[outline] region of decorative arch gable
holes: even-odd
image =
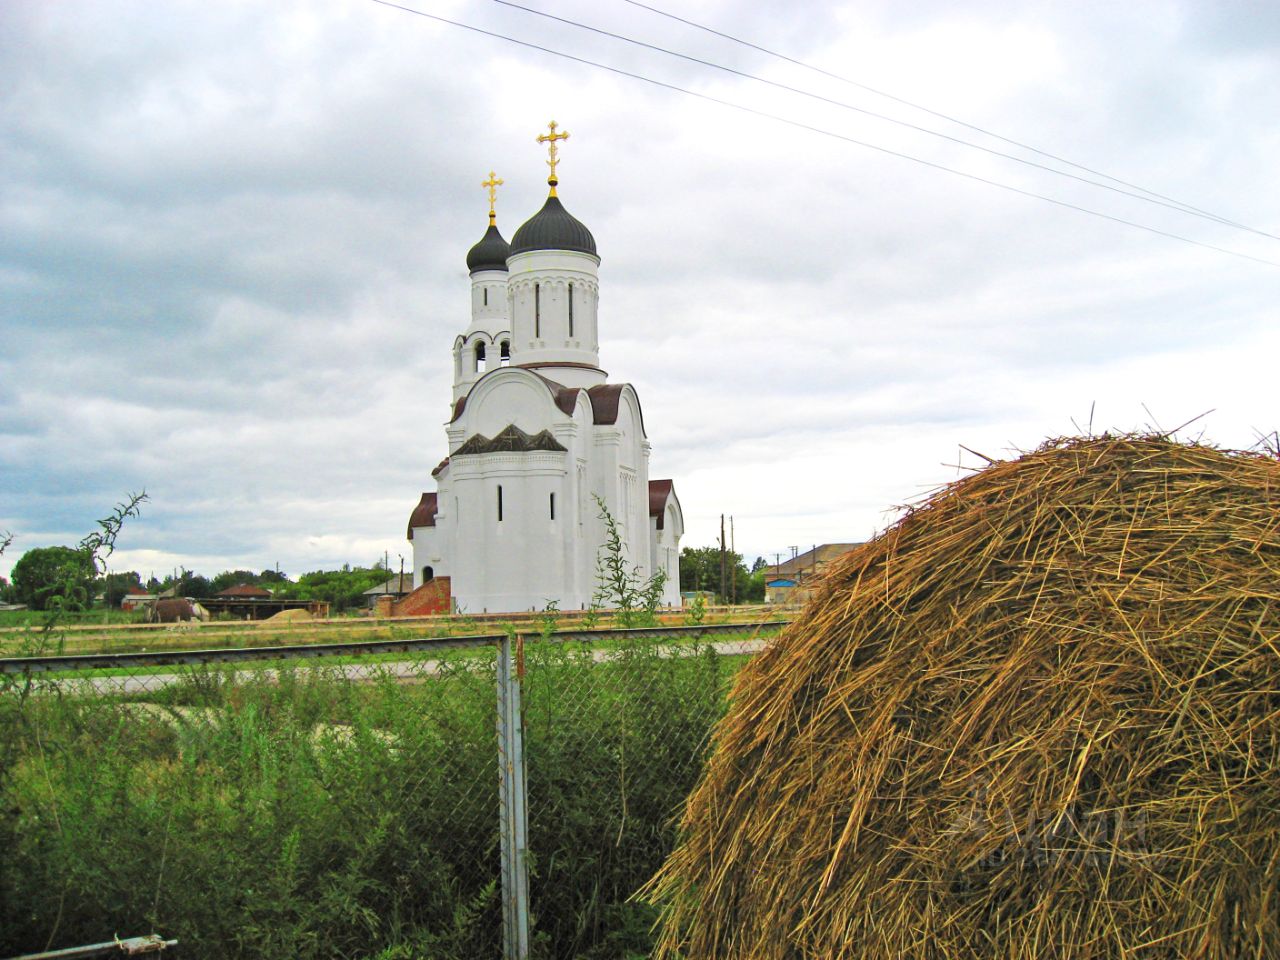
[[[649,516],[656,521],[656,529],[663,530],[667,528],[670,520],[674,519],[677,525],[675,533],[679,535],[683,533],[683,516],[681,507],[675,493],[673,480],[668,479],[649,480],[648,488],[649,498]]]
[[[636,425],[642,437],[647,437],[643,421],[643,415],[637,391],[630,383],[602,384],[590,387],[587,391],[591,399],[595,425],[616,425],[620,410],[630,405],[634,412]]]
[[[412,512],[408,524],[407,539],[412,540],[414,527],[434,527],[436,523],[437,507],[437,492],[423,492],[418,504]]]
[[[562,420],[567,414],[561,406],[553,388],[558,386],[531,372],[512,367],[504,367],[488,372],[478,379],[465,399],[455,406],[454,423],[464,426],[466,435],[480,434],[491,438],[509,425],[514,425],[527,433],[535,434]]]

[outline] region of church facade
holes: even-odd
[[[432,472],[437,490],[424,492],[409,521],[416,589],[446,577],[452,609],[472,613],[541,609],[553,602],[564,610],[589,608],[598,589],[597,563],[607,536],[604,509],[614,519],[628,563],[643,581],[662,571],[664,605],[679,604],[679,544],[684,521],[672,481],[649,479],[650,449],[638,393],[630,383],[611,383],[600,365],[598,252],[591,232],[565,209],[556,193],[557,142],[568,137],[553,125],[538,141],[550,144],[549,196],[542,208],[506,241],[496,226],[494,199],[499,180],[489,175],[489,227],[465,258],[470,274],[470,322],[452,344],[453,394],[446,434],[448,454]]]

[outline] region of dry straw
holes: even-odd
[[[790,958],[1210,958],[1280,958],[1280,463],[1273,458],[1127,435],[1057,441],[1011,462],[999,462],[942,490],[884,534],[836,562],[800,619],[741,675],[702,783],[687,802],[680,845],[644,894],[662,906],[658,957],[715,960]]]

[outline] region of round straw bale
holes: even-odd
[[[1146,436],[1058,440],[945,487],[879,537],[834,562],[797,622],[740,674],[703,779],[687,803],[679,846],[644,894],[662,908],[658,957],[691,960],[799,958],[1210,958],[1280,958],[1280,461]]]

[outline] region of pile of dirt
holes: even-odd
[[[275,624],[293,622],[301,622],[313,620],[313,618],[309,610],[302,608],[292,608],[283,610],[259,622],[266,624]]]
[[[702,782],[688,802],[680,845],[645,893],[662,908],[660,957],[690,960],[797,958],[1259,958],[1280,956],[1280,466],[1274,458],[1142,436],[1060,440],[1015,460],[997,463],[942,490],[879,537],[835,562],[800,619],[740,675]]]

